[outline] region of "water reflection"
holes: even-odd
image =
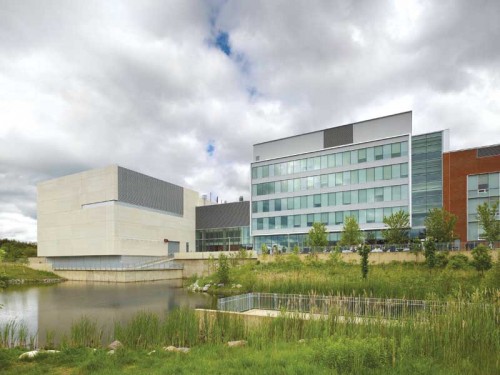
[[[146,283],[110,284],[104,283],[66,282],[50,286],[10,287],[0,293],[0,304],[4,305],[0,312],[0,326],[14,319],[25,322],[28,327],[30,334],[38,333],[41,345],[44,341],[47,332],[55,331],[59,337],[63,333],[69,333],[71,324],[84,316],[98,321],[100,325],[110,328],[115,321],[126,322],[137,312],[143,310],[150,311],[161,315],[179,306],[188,306],[194,308],[203,308],[210,307],[213,303],[212,297],[206,295],[187,293],[182,287],[181,280]]]

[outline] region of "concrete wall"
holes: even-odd
[[[128,256],[166,256],[168,252],[166,240],[180,243],[180,251],[186,251],[188,243],[190,252],[195,250],[195,208],[199,201],[199,193],[183,188],[183,216],[149,208],[136,206],[118,201],[118,166],[111,166],[105,168],[88,171],[43,182],[38,185],[38,256],[46,257],[119,255]]]
[[[73,270],[71,271],[52,271],[57,275],[69,280],[76,281],[107,282],[117,283],[136,282],[142,282],[164,280],[182,279],[182,270],[163,270],[119,271],[77,271]]]
[[[38,215],[37,225],[38,233],[38,256],[107,255],[113,255],[114,242],[114,212],[113,207],[101,203],[116,201],[118,197],[117,186],[117,166],[112,166],[104,168],[88,171],[43,182],[38,185],[37,211]],[[85,209],[87,205],[95,205],[91,208]]]

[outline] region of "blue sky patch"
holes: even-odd
[[[206,148],[206,152],[209,157],[212,157],[215,151],[215,142],[214,140],[210,140],[207,145]]]
[[[218,48],[228,56],[232,55],[231,54],[231,47],[229,41],[229,35],[228,33],[220,30],[216,38],[215,43]]]

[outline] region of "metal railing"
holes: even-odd
[[[438,301],[375,298],[310,295],[263,293],[251,293],[218,299],[218,310],[224,311],[243,312],[255,309],[317,314],[327,315],[331,314],[344,316],[367,317],[378,317],[390,319],[409,317],[415,317],[419,314],[442,314],[446,311],[447,303]]]

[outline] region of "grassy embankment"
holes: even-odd
[[[0,288],[8,286],[12,280],[24,280],[24,282],[36,284],[37,283],[42,283],[48,279],[61,279],[60,277],[53,273],[45,271],[41,271],[32,269],[24,265],[17,263],[10,263],[0,262]]]
[[[304,260],[292,254],[284,256],[275,256],[274,261],[251,264],[239,265],[234,261],[229,270],[229,281],[222,289],[212,285],[209,292],[216,294],[238,294],[248,292],[259,292],[337,295],[351,295],[387,298],[426,299],[451,299],[471,295],[477,290],[485,291],[490,297],[497,298],[500,287],[500,264],[497,264],[482,277],[469,262],[458,262],[444,260],[439,267],[430,270],[425,264],[408,262],[377,265],[370,265],[367,279],[361,279],[360,265],[343,263],[338,256],[333,255],[326,261],[320,261],[311,256]],[[213,275],[199,279],[198,284],[202,286],[209,283],[220,283],[215,264]],[[234,288],[233,284],[241,284],[241,288]],[[196,277],[188,281],[194,282]]]

